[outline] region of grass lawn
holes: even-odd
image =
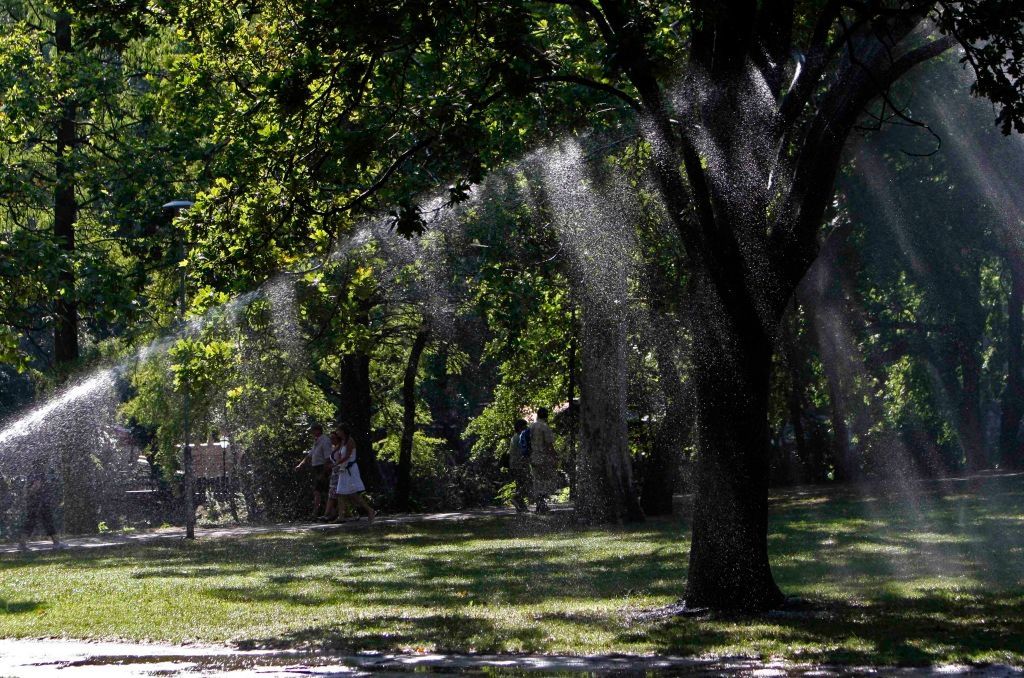
[[[374,649],[573,653],[663,653],[693,655],[748,655],[817,663],[896,664],[985,661],[1024,665],[1024,477],[1007,477],[982,481],[920,484],[911,497],[811,488],[778,493],[773,500],[770,542],[775,574],[785,592],[810,600],[807,608],[765,615],[636,621],[634,614],[676,601],[686,576],[687,518],[653,520],[635,527],[583,530],[535,517],[387,526],[330,533],[273,534],[191,543],[157,543],[96,550],[6,557],[0,561],[0,636],[231,642],[247,647],[321,647],[339,651]]]

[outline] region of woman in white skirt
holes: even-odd
[[[335,452],[334,464],[338,471],[335,493],[338,504],[338,514],[335,522],[342,522],[347,512],[349,504],[362,508],[367,512],[369,523],[374,520],[375,512],[362,495],[365,490],[358,467],[356,445],[347,427],[342,426],[336,431],[340,437],[340,445]]]
[[[339,451],[342,445],[341,436],[338,430],[334,430],[330,433],[331,449],[330,458],[331,468],[331,472],[328,485],[328,499],[324,515],[317,519],[324,522],[330,522],[338,517],[338,503],[336,493],[336,488],[341,467],[336,463],[336,459],[340,458]]]

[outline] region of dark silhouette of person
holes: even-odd
[[[524,419],[519,419],[514,422],[514,432],[510,440],[509,454],[509,468],[516,486],[515,492],[512,501],[518,513],[526,512],[529,500],[533,493],[533,482],[530,464],[530,450],[528,424]]]
[[[31,535],[37,525],[41,524],[46,533],[52,540],[55,547],[61,546],[54,523],[53,511],[56,489],[47,461],[43,457],[38,457],[32,462],[32,466],[26,480],[25,514],[21,529],[19,544],[20,550],[27,550],[27,540]]]

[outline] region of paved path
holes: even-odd
[[[310,532],[328,532],[355,529],[365,529],[371,526],[364,518],[340,524],[312,522],[271,524],[205,528],[197,527],[195,531],[197,539],[231,538],[258,534]],[[90,549],[167,540],[179,540],[184,538],[184,528],[174,527],[134,532],[126,534],[116,533],[84,537],[69,537],[63,540],[63,549]],[[371,527],[419,523],[442,522],[453,522],[492,517],[509,517],[517,515],[513,509],[493,508],[429,514],[403,514],[378,517]],[[36,540],[28,543],[30,551],[52,551],[54,547],[50,540]],[[0,554],[18,554],[17,543],[5,543],[0,545]],[[569,504],[552,509],[552,515],[567,515],[571,508]]]
[[[800,675],[805,676],[907,676],[952,675],[990,678],[1024,675],[1020,671],[1001,665],[978,667],[952,665],[926,668],[901,668],[805,666],[743,658],[693,659],[676,657],[626,656],[399,654],[369,653],[346,656],[329,656],[287,651],[241,651],[222,646],[145,644],[54,640],[0,640],[0,676],[16,678],[119,678],[153,676],[208,676],[238,678],[245,676],[308,676],[429,675],[463,673],[475,675],[529,675],[575,674],[619,676],[638,675],[693,676],[739,675],[765,677]]]

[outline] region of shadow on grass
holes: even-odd
[[[580,529],[543,523],[507,525],[507,521],[484,520],[471,531],[463,525],[421,525],[416,529],[388,533],[268,535],[194,543],[155,543],[49,556],[46,561],[70,560],[78,570],[125,569],[132,580],[202,579],[201,594],[241,604],[251,602],[296,604],[306,607],[344,602],[355,606],[399,604],[433,608],[459,607],[471,600],[497,600],[510,605],[538,604],[553,599],[619,598],[626,593],[675,596],[686,574],[682,545],[672,549],[661,545],[673,539],[679,525],[674,521],[626,529]],[[639,538],[658,542],[643,553],[623,546]],[[583,563],[574,561],[580,540],[599,550],[590,552]],[[295,591],[316,582],[334,587],[335,593]],[[241,586],[216,586],[220,577],[248,578]],[[6,561],[2,566],[13,569],[41,565],[42,559],[36,562]],[[316,567],[315,578],[303,571]]]
[[[534,651],[543,651],[547,645],[544,629],[539,625],[512,628],[496,625],[492,620],[460,612],[419,616],[393,615],[376,616],[370,619],[344,620],[316,625],[268,637],[249,639],[238,643],[239,649],[296,649],[343,654],[402,649],[429,649],[440,652],[501,652],[512,646]],[[583,623],[598,623],[599,620],[588,620]]]
[[[134,579],[148,579],[152,578],[163,579],[169,579],[186,577],[191,578],[217,578],[236,575],[244,575],[252,573],[254,568],[248,567],[222,566],[198,567],[190,567],[183,563],[181,567],[163,567],[147,569],[134,572],[129,576]]]
[[[11,614],[9,615],[20,614],[35,611],[43,606],[37,601],[8,601],[0,598],[0,615]]]
[[[799,652],[790,654],[788,658],[804,662],[859,665],[927,665],[943,662],[999,661],[1019,665],[1024,659],[1024,589],[1011,594],[997,595],[979,593],[966,596],[967,601],[956,601],[941,595],[912,599],[882,599],[866,605],[827,603],[799,612],[779,612],[753,617],[674,618],[625,635],[624,640],[636,640],[638,636],[654,643],[657,652],[687,655],[705,653],[710,647],[747,645],[763,656],[786,654],[785,649],[799,648]]]

